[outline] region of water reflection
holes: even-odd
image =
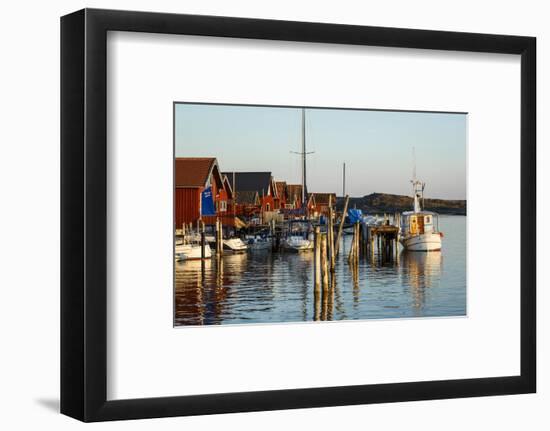
[[[426,289],[439,285],[441,277],[442,265],[442,255],[440,251],[426,253],[418,252],[409,252],[405,251],[400,254],[399,259],[402,268],[403,280],[403,285],[409,288],[412,296],[412,305],[417,312],[422,309],[425,303],[426,295]]]
[[[447,223],[456,222],[455,233],[448,225],[446,232],[446,246],[442,252],[401,252],[396,261],[383,263],[368,256],[363,256],[354,268],[347,263],[347,253],[350,237],[345,237],[336,266],[336,272],[331,275],[328,289],[321,288],[316,295],[313,284],[313,253],[277,253],[265,252],[242,254],[226,254],[220,259],[213,258],[201,265],[201,261],[175,262],[175,325],[199,325],[315,321],[333,320],[466,315],[466,277],[465,242],[461,234],[466,231],[463,219],[455,221],[447,219]]]

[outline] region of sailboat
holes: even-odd
[[[438,226],[439,222],[437,213],[423,210],[420,203],[423,202],[424,183],[414,178],[411,182],[413,186],[414,198],[414,204],[413,211],[403,212],[401,217],[400,242],[406,250],[427,252],[441,250],[442,244],[442,234],[439,230]]]

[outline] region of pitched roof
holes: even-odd
[[[235,200],[237,204],[246,204],[253,205],[258,203],[258,193],[255,191],[241,191],[237,190]]]
[[[205,186],[210,176],[215,169],[216,172],[216,180],[220,186],[221,182],[221,178],[219,175],[216,158],[198,158],[187,157],[183,158],[175,158],[175,183],[176,187],[200,187]]]
[[[336,203],[336,194],[334,193],[310,193],[309,195],[310,199],[312,197],[317,205],[328,205],[329,203],[329,198],[331,195],[332,199],[332,204],[335,205]]]
[[[288,184],[287,187],[287,193],[290,200],[293,201],[297,199],[301,200],[302,196],[302,185],[298,184]]]
[[[229,198],[230,199],[234,198],[233,197],[233,193],[232,186],[229,179],[226,175],[223,175],[223,181],[224,187],[226,191]]]
[[[271,172],[235,172],[235,190],[238,194],[239,191],[256,191],[259,195],[268,194],[270,185],[272,180]],[[226,175],[232,184],[233,172],[224,172],[223,175]]]
[[[276,187],[277,196],[280,198],[284,197],[286,194],[287,183],[284,181],[279,181],[275,182],[275,189]]]

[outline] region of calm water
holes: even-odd
[[[201,261],[175,262],[175,325],[201,325],[290,322],[321,320],[346,320],[438,316],[460,316],[466,314],[466,216],[440,216],[439,228],[444,234],[442,251],[426,253],[400,251],[398,262],[383,265],[362,257],[355,275],[346,261],[351,237],[346,235],[336,266],[335,287],[328,295],[315,297],[313,286],[313,253],[273,253],[266,251],[235,255],[226,254],[219,263],[216,259],[205,262],[205,274],[201,276]]]

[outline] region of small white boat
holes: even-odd
[[[413,211],[402,212],[400,231],[400,242],[406,250],[427,252],[441,250],[443,234],[438,230],[438,213],[422,210],[421,205],[425,184],[415,179],[412,180],[414,195],[414,207]]]
[[[196,243],[188,243],[186,244],[176,244],[175,249],[175,256],[176,260],[180,261],[193,260],[201,260],[201,245]],[[206,243],[205,246],[205,259],[208,259],[212,257],[211,247]]]
[[[296,235],[290,235],[285,241],[285,247],[291,250],[299,252],[313,250],[314,246],[314,242],[313,239],[307,239],[302,236]]]
[[[235,253],[239,253],[246,252],[248,248],[247,244],[243,242],[240,238],[232,238],[228,239],[224,239],[223,242],[224,250],[227,250]]]

